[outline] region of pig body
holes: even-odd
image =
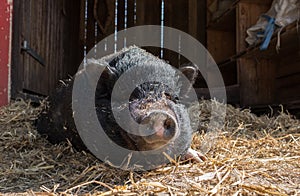
[[[181,92],[186,95],[186,89],[182,90],[179,78],[174,69],[164,61],[156,57],[137,47],[132,47],[121,50],[120,52],[93,61],[106,67],[99,80],[95,94],[95,106],[98,119],[103,129],[110,139],[120,146],[130,150],[143,151],[154,150],[170,143],[169,147],[166,149],[168,154],[174,154],[180,150],[182,157],[193,158],[198,161],[200,156],[190,150],[190,146],[193,132],[186,106],[180,102]],[[72,80],[60,87],[54,95],[49,97],[50,106],[41,115],[37,122],[37,127],[40,133],[46,134],[51,142],[56,143],[68,139],[76,149],[82,150],[86,149],[76,130],[71,108],[72,104],[71,96],[73,82]],[[128,102],[127,106],[117,110],[129,110],[131,116],[136,123],[145,125],[143,130],[136,130],[132,133],[121,128],[116,121],[112,109],[116,103],[123,101]],[[117,81],[125,73],[131,73],[134,77],[137,84],[134,89],[129,98],[125,96],[126,92],[126,84],[118,90],[118,94],[117,99],[112,100],[112,95],[113,89]],[[143,82],[143,78],[139,79],[140,71],[149,73],[147,82]],[[139,134],[151,133],[143,137]],[[190,74],[191,67],[188,69]],[[138,67],[143,69],[135,69]]]

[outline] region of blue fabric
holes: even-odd
[[[273,34],[275,30],[275,18],[265,15],[262,15],[262,17],[264,17],[268,20],[268,24],[263,34],[263,42],[261,46],[260,45],[260,50],[265,50],[267,49],[269,45]]]

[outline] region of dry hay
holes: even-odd
[[[34,108],[30,103],[19,100],[0,110],[0,192],[4,193],[11,192],[23,192],[23,196],[28,194],[57,195],[91,193],[102,195],[110,195],[114,194],[123,195],[153,195],[165,193],[169,195],[185,195],[189,194],[204,195],[300,195],[300,122],[288,114],[281,112],[277,117],[257,117],[248,110],[240,110],[228,105],[225,128],[214,139],[213,145],[207,150],[207,161],[200,163],[175,163],[147,172],[131,172],[119,170],[105,165],[86,152],[76,152],[70,144],[52,145],[36,132],[33,123],[43,106]],[[208,134],[204,134],[210,114],[211,103],[215,108],[219,106],[218,102],[200,101],[201,116],[201,131],[194,136],[193,148],[200,149],[202,144],[209,141]]]

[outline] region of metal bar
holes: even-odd
[[[28,41],[25,40],[23,43],[21,48],[23,48],[21,49],[27,53],[37,61],[43,66],[45,66],[45,62],[43,58],[35,51],[30,47]]]

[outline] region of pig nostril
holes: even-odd
[[[176,130],[176,125],[173,119],[169,118],[167,118],[164,122],[164,130],[165,128],[164,135],[164,139],[168,140],[172,138],[173,137],[174,137]]]

